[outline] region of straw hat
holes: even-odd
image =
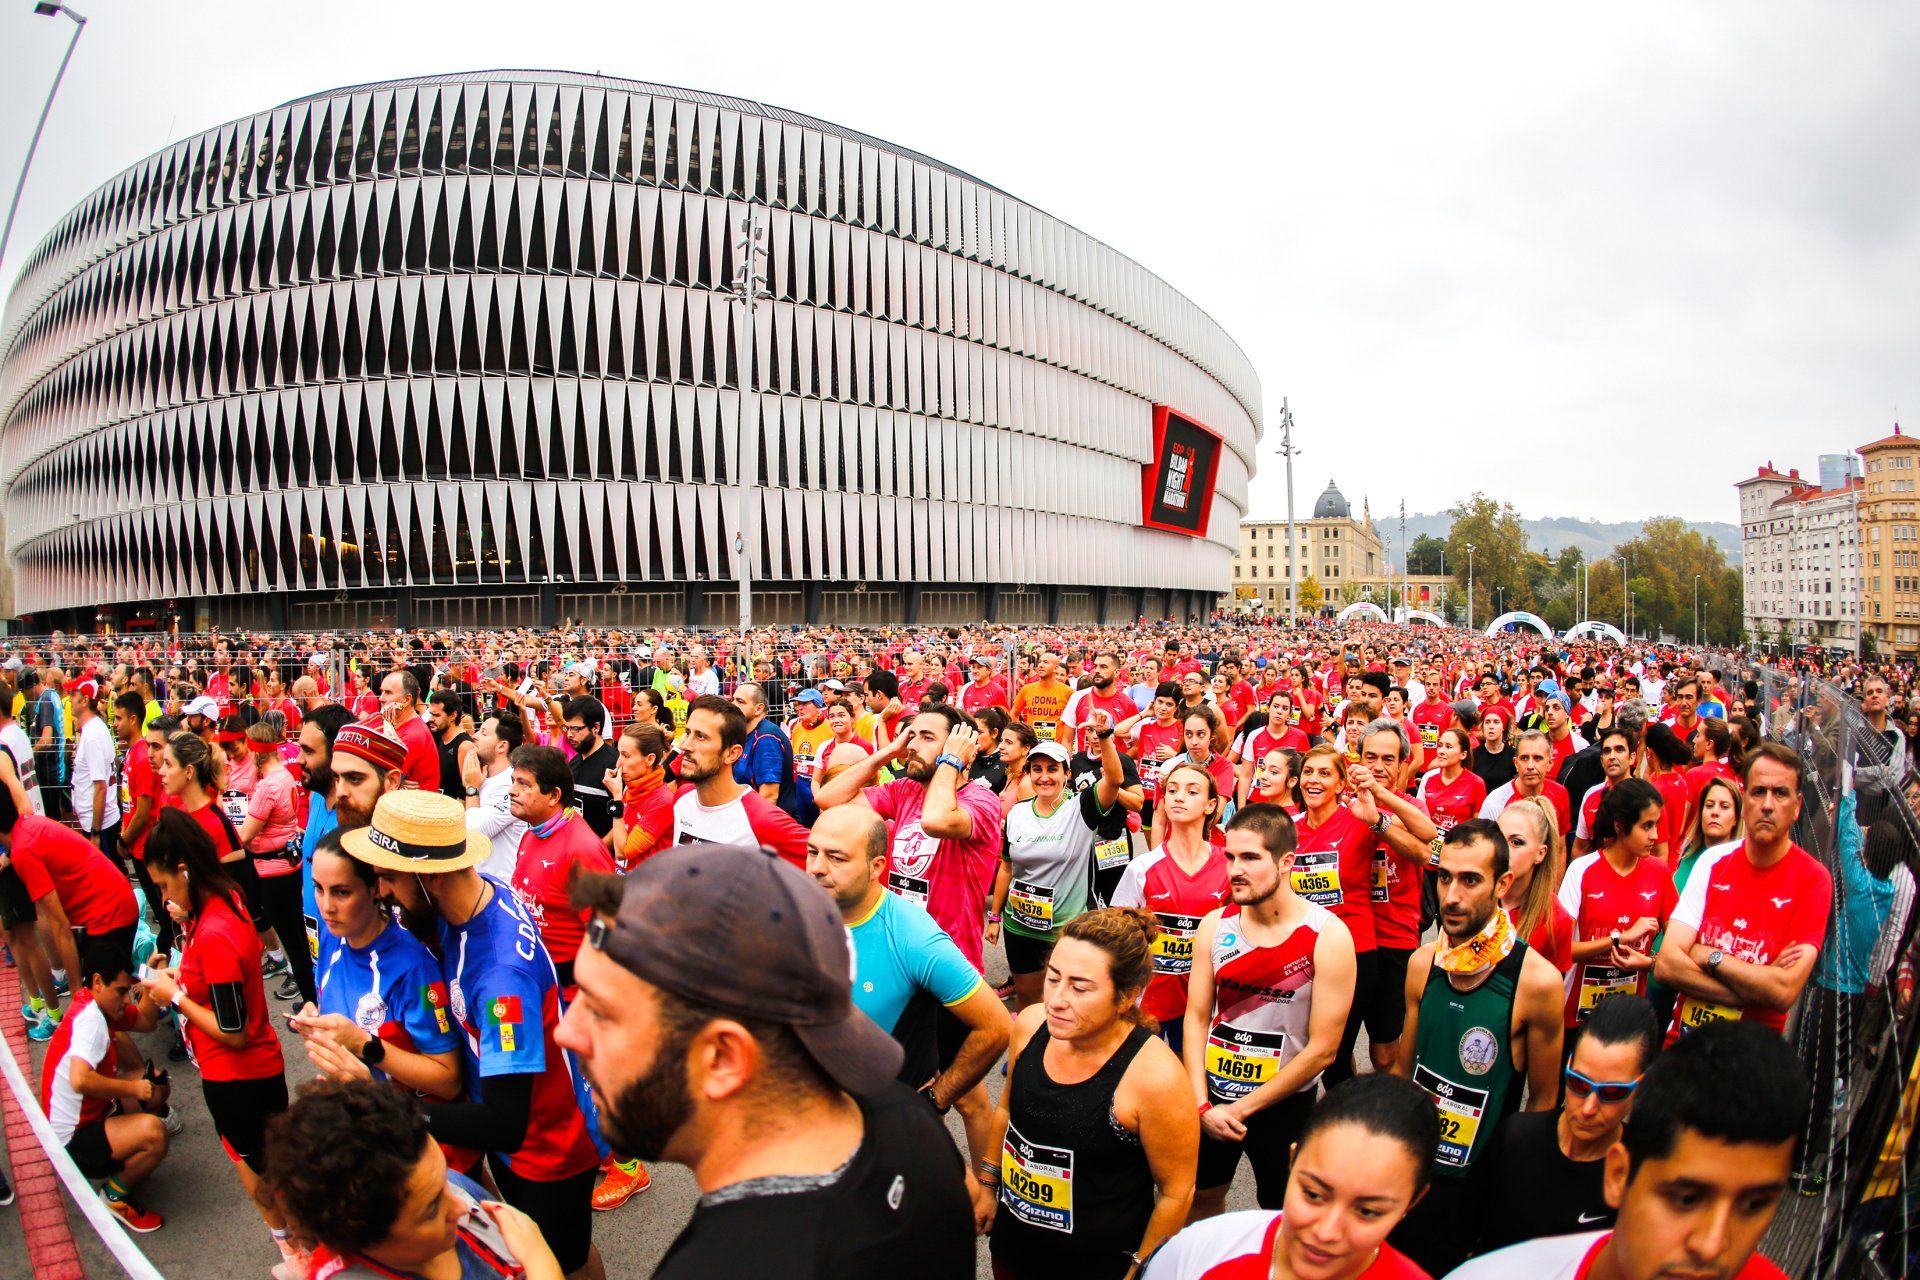
[[[383,870],[424,874],[441,874],[476,867],[491,853],[491,839],[483,833],[467,829],[463,804],[438,792],[411,789],[386,793],[377,800],[370,826],[346,831],[340,841],[343,851],[356,859]]]

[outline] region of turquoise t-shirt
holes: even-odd
[[[924,908],[890,892],[883,892],[872,913],[851,928],[855,959],[853,1000],[879,1027],[892,1034],[913,996],[923,989],[947,1008],[962,1003],[979,988],[983,978]]]

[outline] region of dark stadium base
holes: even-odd
[[[739,621],[737,584],[554,583],[526,585],[436,586],[336,592],[280,593],[114,604],[20,615],[12,629],[29,635],[53,631],[233,630],[282,631],[549,628],[569,623],[605,627],[735,627]],[[896,583],[771,582],[752,589],[753,625],[823,625],[1114,624],[1139,620],[1191,622],[1206,618],[1217,596],[1205,591],[1086,586],[1016,585],[933,586]]]

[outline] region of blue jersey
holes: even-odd
[[[338,826],[337,816],[319,794],[310,793],[308,815],[302,843],[302,858],[300,872],[302,883],[302,913],[307,942],[315,973],[324,971],[329,955],[340,943],[322,923],[317,904],[317,897],[313,877],[314,850],[319,840]]]
[[[514,1172],[532,1181],[557,1181],[597,1167],[601,1154],[592,1098],[571,1054],[559,1048],[552,1037],[564,1010],[555,972],[541,939],[508,886],[483,876],[491,892],[484,906],[463,926],[441,921],[442,962],[453,1014],[463,1033],[469,1101],[481,1101],[481,1081],[488,1076],[535,1074],[532,1108],[524,1141],[517,1151],[500,1153]]]
[[[894,1033],[903,1012],[916,994],[923,991],[948,1008],[963,1002],[981,986],[982,978],[965,956],[925,909],[892,892],[883,892],[872,913],[851,928],[855,958],[853,1003],[884,1030]]]
[[[390,924],[363,950],[336,940],[325,968],[319,972],[319,1010],[343,1015],[364,1030],[400,1048],[427,1054],[445,1053],[458,1048],[462,1037],[453,1023],[448,990],[437,961],[426,947],[398,924]],[[375,1078],[385,1078],[376,1067]]]

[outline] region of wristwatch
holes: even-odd
[[[386,1047],[385,1042],[380,1036],[371,1036],[367,1042],[362,1046],[359,1054],[360,1060],[367,1066],[378,1066],[384,1058]]]
[[[466,786],[465,791],[466,797],[477,797],[479,794],[479,788],[471,786]]]
[[[1373,832],[1377,835],[1383,835],[1392,824],[1394,820],[1392,814],[1385,812],[1381,812],[1372,825]]]
[[[1709,953],[1706,959],[1705,966],[1708,971],[1715,971],[1721,964],[1725,957],[1723,951],[1718,948],[1714,948]]]
[[[943,1106],[937,1102],[933,1084],[930,1083],[918,1092],[928,1101],[937,1114],[945,1116],[951,1109],[951,1104]]]

